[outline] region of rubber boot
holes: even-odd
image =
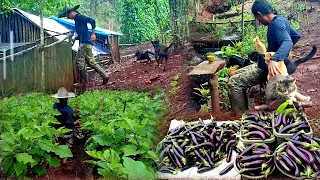
[[[108,81],[109,77],[105,71],[97,64],[93,64],[95,65],[92,65],[92,67],[103,79],[103,85],[105,85]]]
[[[76,85],[77,91],[78,89],[79,94],[82,94],[86,89],[87,80],[87,76],[86,69],[79,69],[77,70],[78,74],[78,83]]]
[[[229,97],[232,110],[237,111],[235,112],[246,113],[244,112],[248,111],[248,99],[246,91],[244,89],[244,91],[236,93],[231,92],[230,94],[229,92]]]

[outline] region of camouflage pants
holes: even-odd
[[[229,79],[228,82],[229,88],[231,93],[237,93],[247,89],[253,86],[260,84],[262,81],[262,70],[257,67],[257,64],[253,64],[237,70],[236,70]]]
[[[76,65],[79,70],[83,70],[85,67],[85,63],[86,63],[90,66],[95,65],[93,64],[97,64],[96,63],[94,59],[94,54],[93,56],[92,50],[93,46],[89,44],[80,44],[77,55],[76,56]]]

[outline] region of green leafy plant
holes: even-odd
[[[2,120],[0,127],[0,131],[1,135],[0,140],[0,165],[2,168],[2,172],[9,177],[14,177],[22,178],[29,172],[36,173],[39,175],[44,175],[46,171],[45,167],[48,165],[56,167],[60,165],[58,158],[72,157],[72,154],[67,145],[60,145],[54,140],[59,136],[71,131],[64,128],[56,129],[51,126],[60,123],[53,117],[59,113],[53,109],[54,99],[47,95],[39,94],[31,94],[26,96],[21,96],[6,98],[0,101],[0,118]]]
[[[173,79],[170,83],[170,85],[172,89],[170,91],[171,94],[175,94],[180,88],[180,86],[178,86],[178,82],[180,78],[181,74],[180,73],[176,75],[175,75]]]
[[[159,116],[164,110],[163,95],[157,95],[152,98],[150,98],[148,93],[141,93],[126,91],[105,91],[103,92],[96,91],[92,92],[86,92],[69,103],[79,105],[79,114],[83,123],[82,128],[91,132],[91,137],[87,142],[87,154],[95,159],[86,162],[98,166],[98,173],[106,178],[152,179],[155,179],[154,168],[158,159],[157,155],[153,151],[153,147],[157,133],[157,120]],[[101,98],[104,98],[104,103],[101,102]],[[99,108],[102,103],[102,108],[99,112]],[[100,118],[98,120],[98,114],[100,114]]]
[[[223,68],[218,72],[218,76],[219,92],[220,99],[221,103],[220,103],[223,109],[230,109],[231,107],[231,106],[228,93],[229,93],[229,89],[228,84],[227,85],[229,75],[228,74],[227,68]]]
[[[204,88],[204,86],[208,86],[208,82],[203,84],[202,85],[201,83],[200,88],[192,88],[194,89],[198,91],[199,91],[199,93],[195,92],[192,92],[195,94],[199,96],[200,98],[201,96],[201,100],[200,101],[208,102],[211,99],[210,88]]]

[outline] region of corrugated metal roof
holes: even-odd
[[[74,20],[69,19],[65,19],[54,17],[50,17],[50,19],[52,19],[68,27],[69,29],[69,27],[73,29],[75,28],[75,24]],[[109,30],[97,27],[96,26],[96,30],[95,28],[97,34],[99,34],[107,36],[118,35],[118,36],[123,35],[123,34]],[[90,32],[92,31],[91,24],[88,23],[88,27]]]
[[[49,34],[52,35],[56,35],[59,33],[65,33],[70,32],[70,29],[69,29],[63,25],[52,18],[45,18],[44,16],[43,21],[44,30]],[[15,11],[18,12],[24,16],[32,22],[36,24],[36,25],[40,27],[40,17],[33,14],[31,14],[17,8],[14,8]],[[102,46],[94,42],[93,49],[93,53],[96,57],[96,55],[106,54],[110,54],[110,50],[109,50],[105,48],[101,47]],[[109,34],[109,36],[118,34],[116,32],[105,30],[101,28],[100,27],[98,32],[96,29],[96,34],[103,33],[102,35],[104,35],[108,32],[114,34]],[[77,40],[72,47],[72,48],[74,51],[78,51],[79,43]],[[60,40],[64,39],[67,36],[65,35],[55,36]],[[74,23],[73,21],[73,25],[74,27]],[[72,22],[71,25],[72,27]]]
[[[56,35],[59,33],[66,33],[70,31],[70,30],[66,28],[62,25],[55,21],[55,20],[43,17],[43,26],[45,30],[50,30],[45,32],[49,33],[48,34],[52,35]],[[17,8],[14,8],[14,10],[18,12],[40,27],[40,17],[33,14],[31,14]],[[56,36],[59,40],[61,40],[67,36],[65,35]],[[55,32],[50,32],[53,31]],[[58,33],[55,33],[56,32]]]

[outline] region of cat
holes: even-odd
[[[160,65],[160,60],[162,64],[163,59],[165,60],[165,64],[163,69],[165,72],[166,68],[167,62],[169,58],[169,51],[168,51],[171,47],[174,44],[172,43],[168,46],[170,47],[168,47],[164,45],[160,44],[159,40],[154,40],[156,41],[151,41],[152,44],[154,48],[155,52],[155,57],[157,62],[158,68]]]
[[[300,94],[296,85],[296,81],[293,77],[289,75],[287,76],[283,76],[279,74],[276,75],[269,78],[266,88],[266,97],[267,101],[278,100],[288,100],[293,102],[300,101],[310,101],[311,97]]]
[[[151,63],[151,57],[150,59],[149,54],[156,55],[153,53],[148,51],[142,52],[138,50],[137,50],[135,54],[136,58],[137,56],[137,62],[139,60],[143,60],[147,59],[149,63],[150,61]]]

